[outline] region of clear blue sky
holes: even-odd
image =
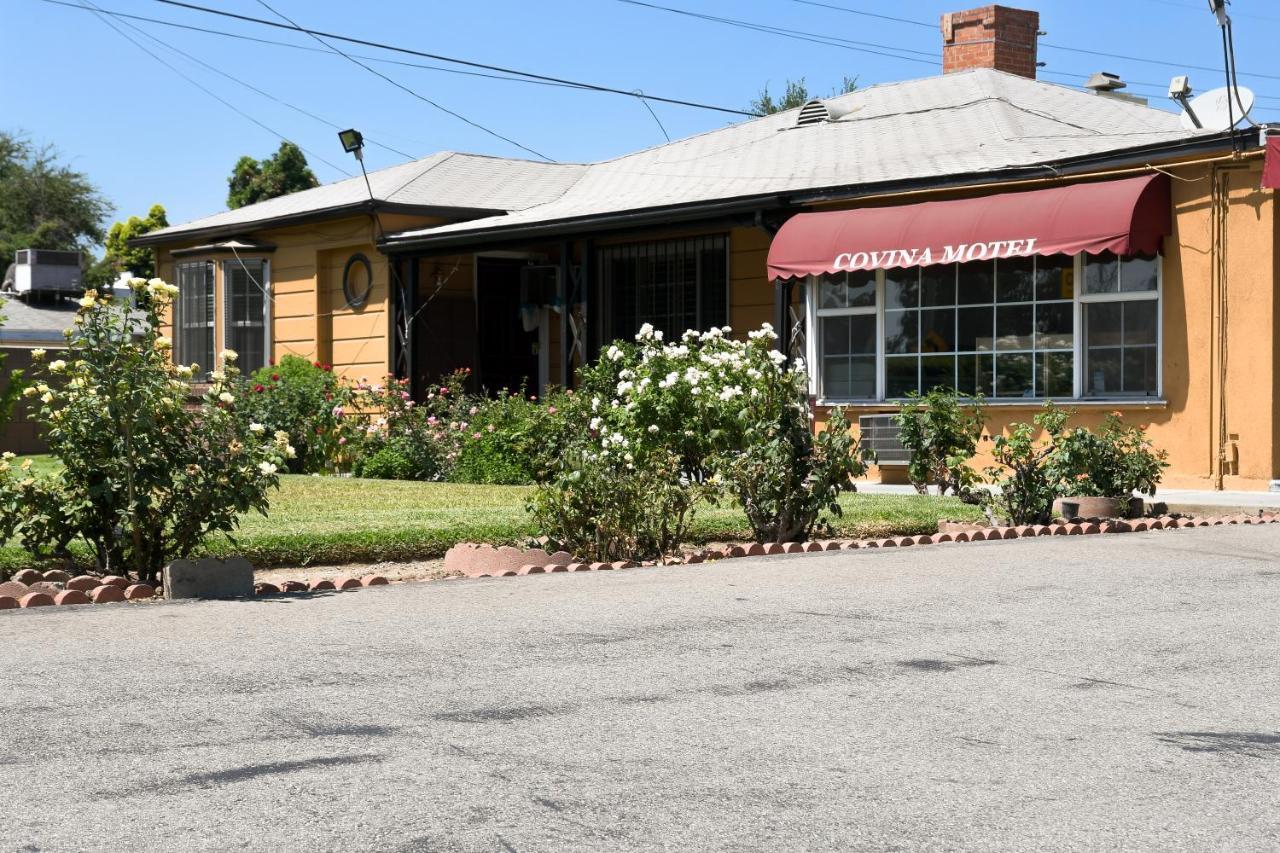
[[[756,32],[607,0],[310,0],[269,0],[275,8],[307,26],[487,63],[743,109],[765,83],[779,91],[787,78],[805,77],[812,92],[824,95],[847,74],[864,85],[938,74],[930,64]],[[122,218],[161,201],[175,223],[223,209],[228,172],[239,155],[266,156],[280,141],[173,73],[86,12],[33,0],[4,0],[0,62],[0,126],[52,144],[98,184]],[[310,112],[419,157],[444,148],[512,156],[529,156],[415,99],[334,54],[272,46],[135,22],[164,42]],[[375,67],[415,90],[556,160],[588,162],[663,142],[661,130],[639,101],[615,96],[376,63]],[[1041,10],[1045,43],[1168,61],[1159,65],[1041,47],[1047,71],[1082,75],[1104,69],[1150,85],[1130,88],[1164,106],[1168,78],[1187,64],[1222,68],[1220,34],[1203,0],[1028,0],[1010,4]],[[660,5],[925,53],[916,59],[936,60],[942,42],[938,29],[856,15],[790,0],[651,0]],[[354,169],[331,128],[241,87],[125,28],[148,47],[255,118],[344,169]],[[1280,5],[1273,0],[1234,0],[1238,69],[1271,77],[1243,76],[1240,81],[1264,97],[1254,118],[1280,122]],[[320,48],[308,37],[142,0],[94,0],[102,8]],[[939,0],[821,0],[829,4],[937,24],[939,14],[980,4]],[[733,116],[655,103],[654,110],[673,138],[717,127]],[[273,16],[255,0],[203,0],[203,4],[258,17]],[[1197,92],[1223,85],[1222,72],[1188,71]],[[373,169],[404,158],[371,146],[366,160]],[[323,183],[343,175],[312,157],[312,166]],[[398,58],[375,50],[343,46],[361,54]],[[1079,86],[1082,80],[1049,75],[1045,79]]]

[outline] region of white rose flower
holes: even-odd
[[[14,453],[10,451],[4,451],[0,456],[0,458],[7,460],[11,460],[16,458]]]
[[[46,354],[46,350],[41,348],[36,348],[31,351],[31,355],[33,359],[42,359]]]
[[[278,469],[276,465],[268,461],[259,462],[259,468],[262,474],[268,476],[276,473]]]
[[[60,359],[54,361],[49,364],[49,370],[55,373],[60,372],[66,368],[66,361]]]
[[[651,434],[655,434],[659,431],[659,427],[655,424],[648,426],[647,431]]]
[[[234,398],[232,394],[225,391],[219,394],[218,398],[220,402],[228,404],[234,403]]]
[[[36,388],[29,386],[23,390],[23,396],[29,398],[34,396],[38,393]]]
[[[83,308],[92,308],[96,303],[96,299],[87,295],[79,300],[78,304]]]
[[[172,347],[172,342],[170,338],[166,336],[159,336],[156,340],[156,346],[160,349],[168,349]]]
[[[43,403],[48,404],[52,402],[54,398],[53,392],[45,392],[40,398]]]
[[[147,285],[147,281],[139,277],[134,277],[129,280],[129,287],[134,290],[139,290],[144,289]]]
[[[250,424],[249,427],[250,431],[256,434],[262,434],[265,430],[265,425],[255,422]]]
[[[236,351],[229,349],[224,349],[220,354],[220,358],[224,361],[234,362],[238,358],[238,354]]]

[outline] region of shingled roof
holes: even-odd
[[[855,186],[870,187],[915,179],[942,179],[948,176],[1001,172],[1109,152],[1192,139],[1198,133],[1183,129],[1176,114],[1124,100],[988,69],[975,69],[946,75],[873,86],[824,101],[831,120],[798,124],[800,109],[776,113],[592,165],[556,199],[505,214],[392,234],[389,245],[429,242],[431,238],[482,237],[521,227],[695,203]]]

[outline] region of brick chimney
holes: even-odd
[[[1037,39],[1039,28],[1039,12],[992,5],[964,11],[945,14],[941,19],[943,39],[943,71],[948,73],[976,68],[994,69],[1034,79],[1037,75]]]

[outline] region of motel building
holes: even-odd
[[[1032,417],[1047,399],[1071,408],[1083,425],[1116,410],[1169,453],[1169,488],[1280,490],[1280,232],[1274,189],[1263,187],[1268,157],[1280,185],[1280,142],[1258,129],[1186,129],[1177,113],[1126,95],[1113,78],[1080,88],[1036,79],[1037,12],[990,6],[946,15],[941,20],[943,75],[874,86],[594,164],[547,163],[447,152],[382,170],[336,183],[153,232],[135,242],[156,249],[161,275],[182,288],[172,320],[177,359],[210,366],[221,347],[237,349],[247,370],[292,353],[332,365],[351,380],[393,373],[410,378],[418,394],[448,370],[470,367],[477,390],[573,384],[574,368],[647,322],[669,334],[730,324],[736,336],[772,322],[786,351],[805,360],[818,424],[835,404],[855,418],[887,412],[908,393],[943,384],[988,397],[991,433]]]

